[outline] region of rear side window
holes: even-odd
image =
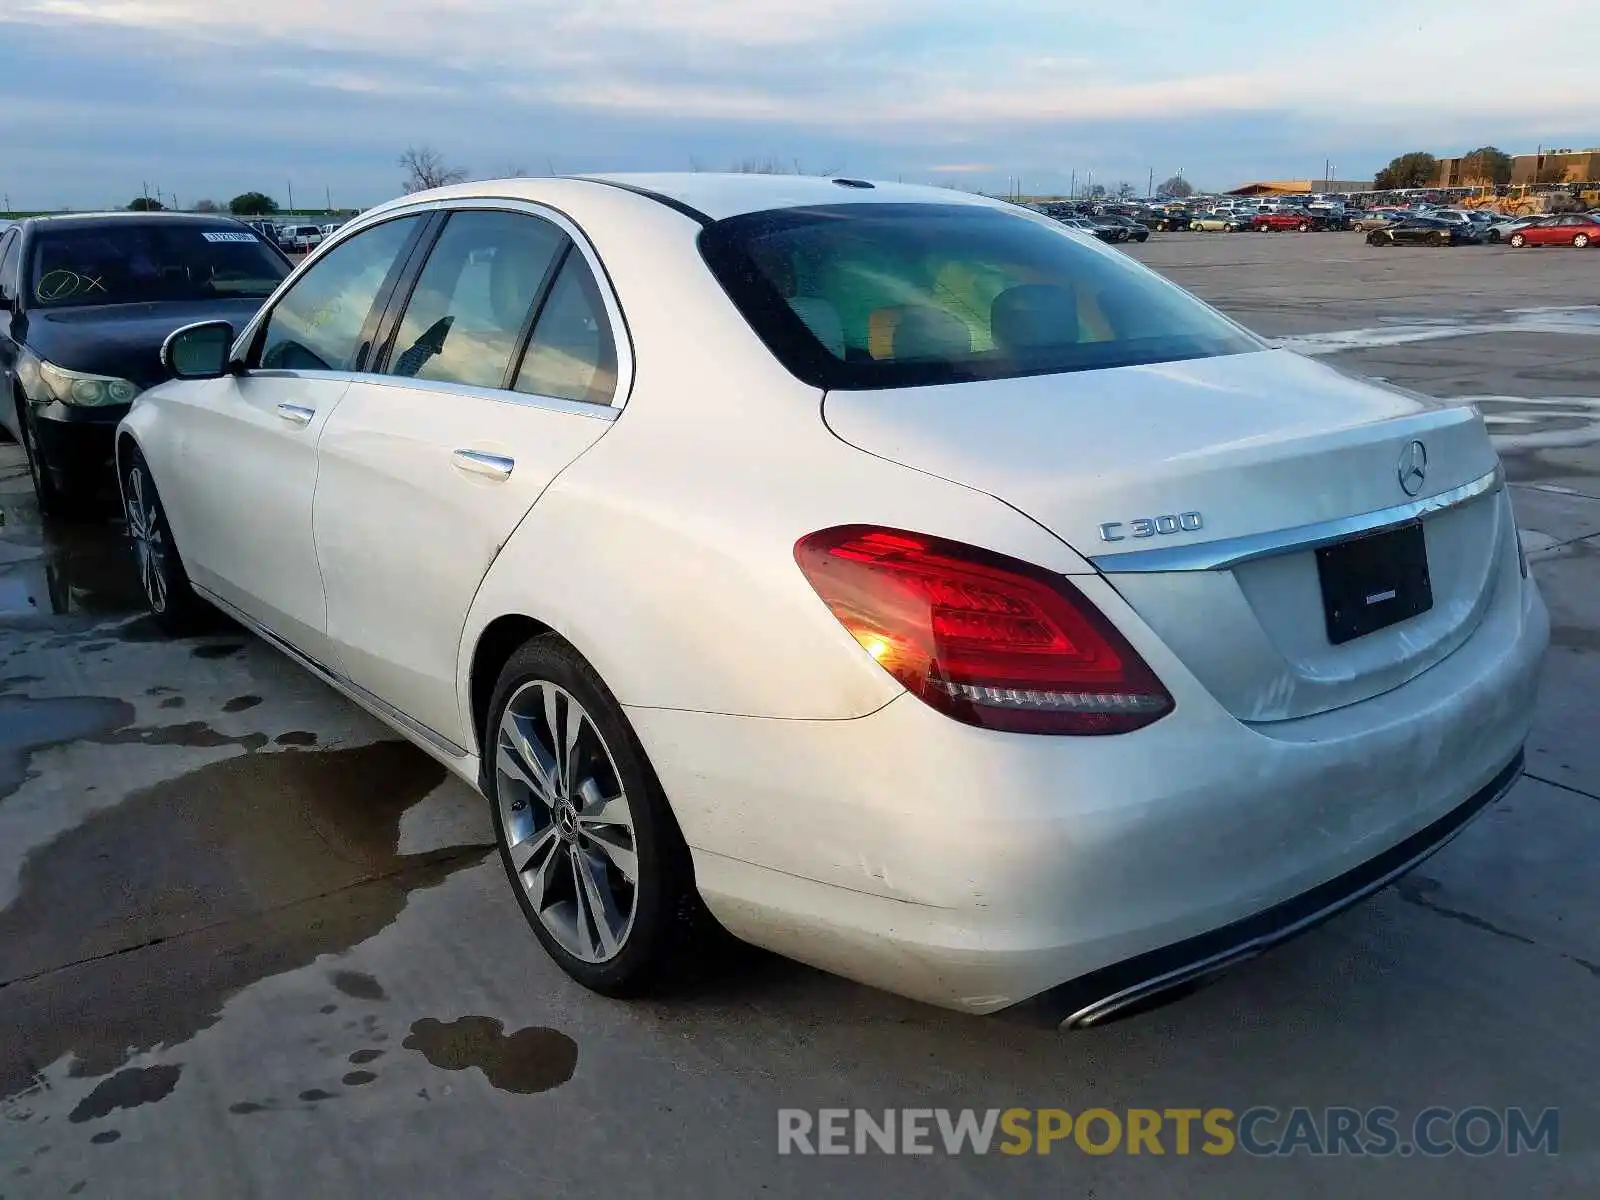
[[[465,211],[452,214],[428,258],[401,321],[387,372],[392,375],[494,388],[501,387],[546,276],[568,239],[557,227],[535,217],[495,211]]]
[[[596,404],[610,404],[618,381],[615,343],[598,287],[583,257],[575,252],[568,255],[541,311],[514,386],[520,392]]]
[[[827,389],[889,388],[1117,367],[1262,350],[1261,343],[1177,288],[1120,253],[1087,245],[1045,222],[999,209],[974,205],[857,204],[772,210],[724,219],[701,233],[701,251],[715,276],[775,357],[802,381]]]

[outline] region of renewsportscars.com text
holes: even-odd
[[[1063,1153],[1151,1155],[1354,1156],[1407,1156],[1559,1154],[1560,1113],[1551,1107],[1536,1112],[1518,1107],[1424,1108],[1407,1119],[1390,1107],[1260,1108],[1086,1109],[1076,1113],[1057,1108],[963,1109],[779,1109],[778,1152],[785,1155],[931,1155],[1014,1155]]]

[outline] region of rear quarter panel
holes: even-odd
[[[820,601],[793,561],[795,540],[819,529],[852,522],[876,523],[968,541],[1066,573],[1093,573],[1081,558],[1037,524],[989,495],[860,452],[831,435],[821,416],[821,393],[790,377],[772,358],[705,268],[698,252],[694,222],[653,202],[619,193],[627,203],[606,198],[582,221],[616,287],[634,345],[637,372],[632,394],[611,432],[553,482],[515,532],[483,581],[462,635],[459,688],[466,715],[474,651],[485,627],[502,614],[524,614],[550,626],[584,653],[623,704],[781,718],[849,718],[871,712],[901,693],[901,688],[867,656]]]

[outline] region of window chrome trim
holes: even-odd
[[[1361,514],[1281,530],[1177,546],[1118,552],[1089,557],[1087,562],[1105,574],[1224,570],[1260,559],[1315,549],[1358,535],[1376,533],[1411,521],[1427,519],[1501,490],[1505,482],[1503,467],[1497,465],[1492,471],[1459,487],[1408,503]]]
[[[351,376],[351,381],[371,386],[401,388],[414,391],[518,405],[609,422],[618,418],[621,410],[616,406],[500,389],[496,387],[464,384],[451,381],[424,380],[406,376],[360,374]],[[328,378],[322,374],[313,378]]]
[[[452,758],[461,759],[469,757],[469,752],[434,730],[393,707],[346,676],[307,654],[210,590],[191,581],[191,586],[196,593],[234,619],[272,646],[285,654],[328,684],[403,732],[409,732]]]

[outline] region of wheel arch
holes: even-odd
[[[492,619],[478,635],[469,660],[467,684],[467,701],[471,732],[482,762],[487,740],[488,708],[501,671],[514,653],[531,638],[554,632],[550,625],[521,613],[506,613]],[[583,650],[573,647],[581,656]]]

